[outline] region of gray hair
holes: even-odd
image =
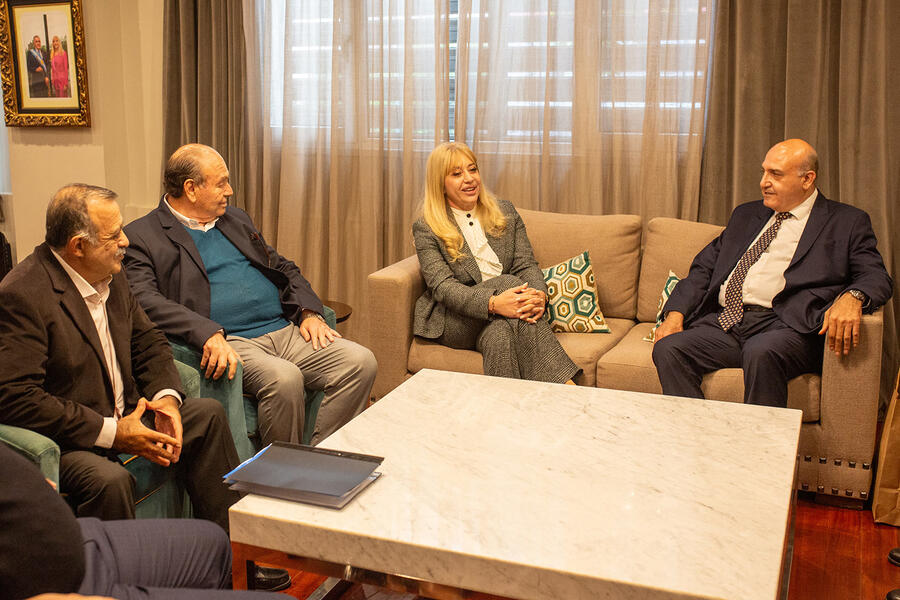
[[[98,243],[99,239],[97,229],[88,212],[88,202],[93,199],[112,201],[118,197],[116,193],[108,189],[102,187],[79,183],[73,183],[65,186],[56,192],[51,199],[47,209],[46,218],[46,231],[45,240],[50,247],[58,249],[65,247],[69,240],[74,237],[81,236],[93,244]]]
[[[205,164],[203,159],[210,154],[218,154],[213,148],[202,144],[186,144],[176,150],[167,161],[164,173],[164,185],[166,194],[173,198],[181,198],[184,192],[184,183],[188,180],[193,180],[197,186],[205,185],[204,168]]]
[[[804,156],[804,161],[801,166],[801,176],[807,172],[811,171],[818,175],[819,161],[817,153],[814,149],[810,148],[805,157]]]

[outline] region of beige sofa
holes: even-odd
[[[655,218],[642,228],[641,217],[633,215],[585,216],[520,210],[540,266],[554,265],[588,249],[594,270],[599,303],[612,333],[606,334],[557,333],[560,343],[584,372],[575,381],[581,385],[661,394],[661,389],[651,357],[652,344],[643,340],[655,322],[660,295],[670,269],[684,278],[695,254],[719,233],[722,227],[670,218]],[[789,407],[803,410],[803,424],[800,437],[798,489],[860,501],[867,499],[871,483],[882,342],[883,316],[880,311],[863,317],[860,346],[841,360],[826,352],[821,376],[809,374],[793,379],[789,385]],[[422,368],[482,373],[481,355],[474,351],[455,350],[412,335],[413,307],[424,286],[415,255],[369,275],[368,282],[372,348],[380,366],[373,394],[380,398]],[[743,392],[741,369],[724,369],[705,376],[702,387],[708,399],[742,402]]]

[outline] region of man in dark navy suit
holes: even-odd
[[[50,56],[47,49],[42,47],[41,39],[38,35],[34,35],[32,43],[32,48],[26,54],[26,61],[29,79],[29,92],[32,98],[43,97],[49,97],[51,88],[50,83]]]
[[[824,346],[839,355],[847,355],[859,343],[861,314],[883,305],[892,295],[892,281],[885,269],[867,213],[859,209],[826,199],[815,187],[819,161],[815,150],[804,140],[790,139],[773,146],[765,157],[760,185],[764,199],[736,207],[725,230],[696,256],[687,277],[678,283],[664,308],[665,319],[656,332],[653,357],[665,395],[703,398],[700,383],[705,373],[725,367],[743,367],[746,403],[786,407],[788,381],[801,374],[820,371]]]

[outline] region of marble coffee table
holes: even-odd
[[[384,456],[383,476],[340,511],[250,495],[230,508],[236,587],[246,583],[246,563],[268,549],[296,567],[438,598],[465,598],[467,589],[523,600],[639,599],[774,599],[783,593],[789,568],[788,548],[801,411],[520,381],[424,369],[322,443],[326,447]]]

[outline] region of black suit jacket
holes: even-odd
[[[114,416],[114,401],[111,379],[106,368],[99,337],[91,315],[76,287],[46,244],[42,244],[0,282],[0,394],[0,422],[30,429],[51,438],[63,449],[91,449],[100,432],[104,417]],[[154,327],[131,293],[124,272],[113,277],[106,306],[110,330],[124,384],[125,414],[131,413],[141,395],[151,399],[158,391],[169,388],[184,394],[166,337]]]
[[[68,593],[77,592],[85,574],[85,555],[80,527],[70,508],[50,486],[35,465],[0,442],[0,600],[26,598],[37,594],[53,592]]]
[[[124,262],[133,292],[152,320],[167,334],[178,337],[198,349],[223,326],[210,319],[210,289],[208,277],[198,250],[186,229],[172,214],[162,199],[157,209],[124,227],[130,242]],[[322,314],[323,305],[295,264],[283,257],[267,244],[246,213],[230,205],[215,226],[279,291],[284,318],[299,325],[301,310],[307,309]]]
[[[860,209],[829,200],[819,192],[792,260],[785,273],[785,288],[773,298],[773,309],[782,321],[797,331],[804,333],[818,332],[823,323],[824,313],[836,298],[849,289],[857,289],[865,293],[871,301],[866,308],[870,311],[884,304],[892,294],[892,283],[876,246],[876,240],[868,215]],[[685,326],[709,313],[721,310],[718,301],[719,289],[750,244],[774,212],[760,200],[738,206],[733,212],[726,229],[696,256],[687,277],[678,283],[664,308],[665,312],[676,311],[685,314]]]

